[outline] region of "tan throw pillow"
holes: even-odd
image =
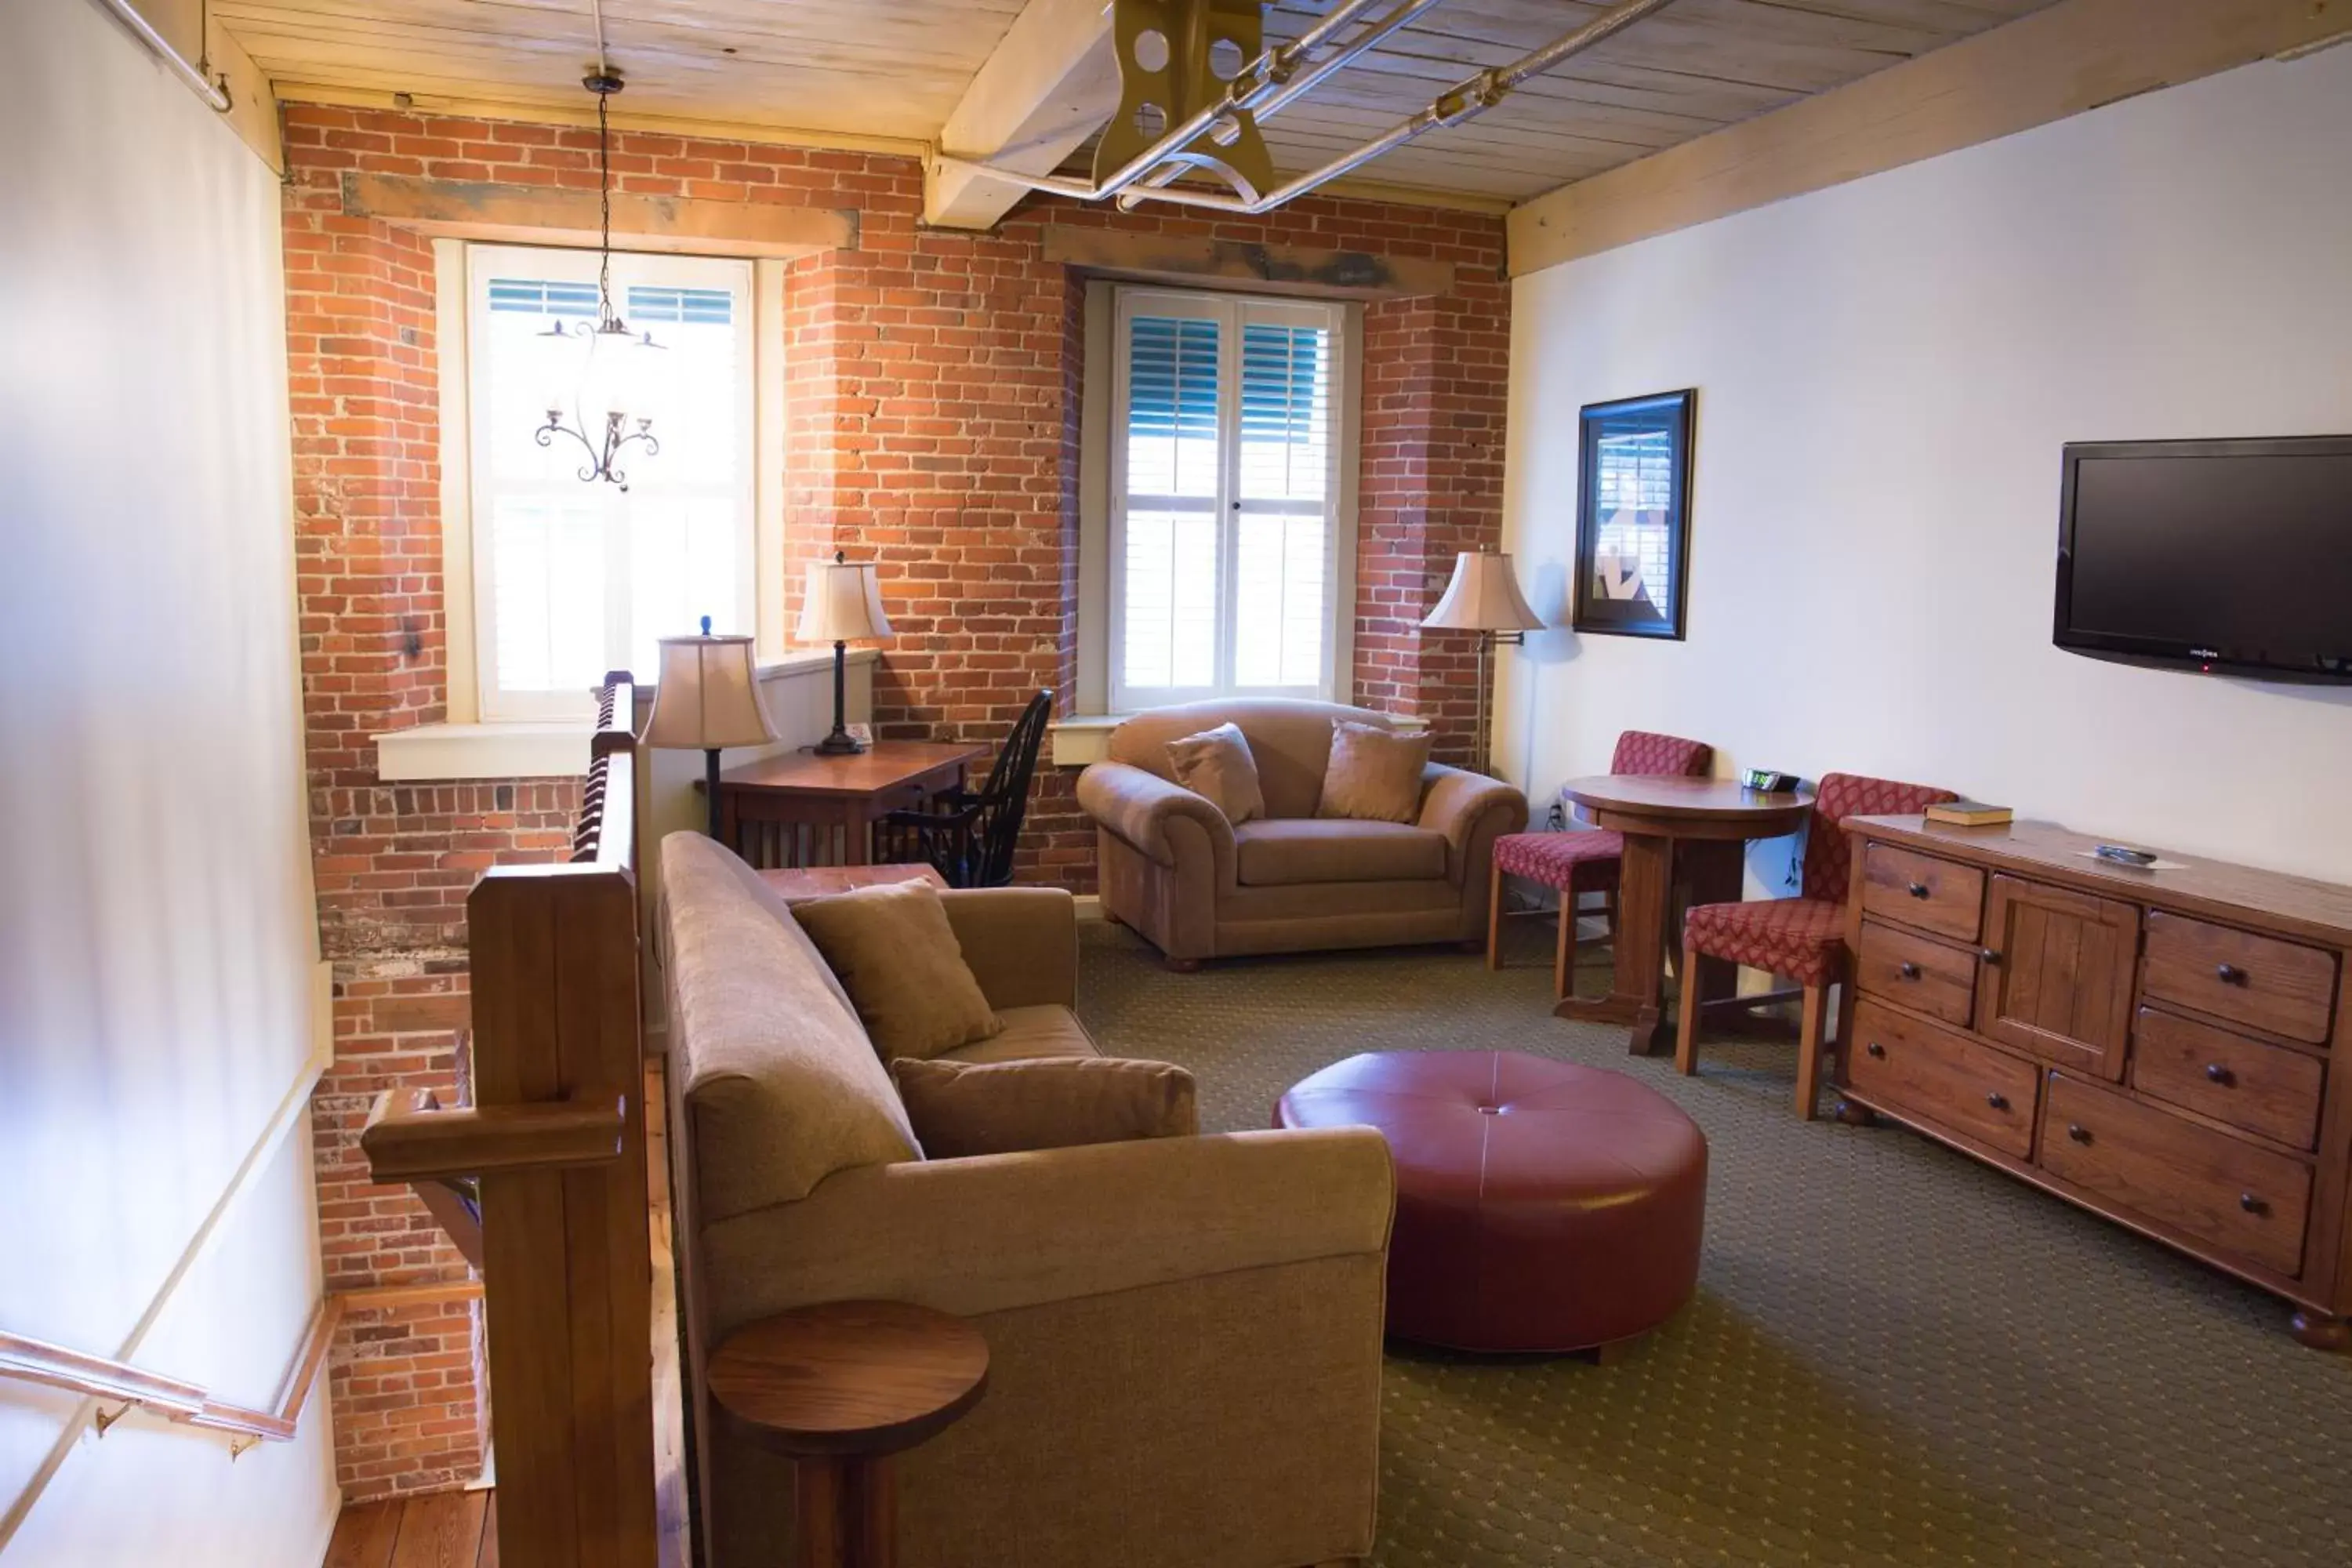
[[[1193,1135],[1198,1130],[1194,1082],[1188,1071],[1163,1062],[1096,1058],[1045,1058],[982,1064],[902,1058],[891,1064],[892,1077],[928,1158],[954,1158],[1150,1138]]]
[[[869,888],[806,902],[791,911],[845,987],[876,1048],[886,1062],[907,1057],[925,1058],[993,1037],[1003,1028],[966,963],[937,891],[926,883],[911,882]]]
[[[1266,812],[1255,764],[1245,736],[1236,724],[1230,722],[1169,743],[1166,749],[1178,783],[1214,804],[1233,826],[1265,816]]]
[[[1423,770],[1428,761],[1433,738],[1425,733],[1412,736],[1344,720],[1333,721],[1333,742],[1317,811],[1317,816],[1412,824],[1419,816]]]

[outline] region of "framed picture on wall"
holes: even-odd
[[[1685,637],[1694,390],[1587,405],[1580,412],[1577,546],[1571,623],[1575,631],[1681,639]]]

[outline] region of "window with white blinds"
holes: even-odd
[[[657,637],[693,632],[706,615],[720,631],[750,630],[753,616],[751,263],[727,259],[616,255],[611,263],[615,303],[629,326],[656,345],[583,339],[596,316],[596,256],[586,252],[477,245],[468,248],[467,393],[469,401],[476,658],[481,719],[492,721],[593,716],[591,691],[607,669],[655,670]],[[534,435],[555,408],[566,425],[600,438],[608,407],[652,418],[657,453],[634,443],[618,458],[627,487],[581,479],[589,453],[562,433],[543,447]]]
[[[1115,712],[1223,694],[1338,697],[1336,617],[1348,596],[1339,509],[1345,308],[1301,301],[1124,288],[1116,294],[1108,580],[1108,699]]]

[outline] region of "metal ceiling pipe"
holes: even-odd
[[[128,0],[105,0],[106,6],[182,78],[215,112],[228,112],[232,103],[225,86],[210,81],[200,65],[190,64]]]
[[[1352,43],[1336,47],[1329,56],[1315,59],[1339,32],[1379,0],[1343,0],[1327,16],[1291,44],[1272,47],[1237,71],[1223,94],[1162,135],[1091,190],[1090,200],[1113,195],[1150,174],[1207,131],[1222,116],[1252,107],[1252,101],[1278,90],[1297,73],[1301,61],[1311,61],[1310,73],[1318,80],[1370,46]]]
[[[1349,39],[1345,50],[1280,84],[1245,104],[1261,125],[1316,85],[1444,1],[1440,0],[1404,0],[1394,10],[1370,23],[1366,32]],[[1151,174],[1144,183],[1156,189],[1167,187],[1183,175],[1185,166],[1169,163]]]
[[[1126,188],[1160,164],[1223,111],[1223,104],[1203,110],[1100,185],[1064,176],[1029,174],[958,160],[941,160],[1038,191],[1090,202],[1118,195],[1123,209],[1148,200],[1233,213],[1261,214],[1285,205],[1432,131],[1462,123],[1495,106],[1520,85],[1664,8],[1674,0],[1623,0],[1604,14],[1504,66],[1478,72],[1433,100],[1429,106],[1355,149],[1254,199],[1156,182],[1133,191]],[[1366,7],[1343,5],[1307,37],[1328,37],[1337,24]],[[1262,82],[1237,95],[1241,76],[1226,96],[1237,104],[1252,91],[1265,93]],[[1361,38],[1339,47],[1348,59],[1371,46]],[[1407,0],[1403,7],[1418,14],[1437,1]],[[1382,18],[1366,35],[1384,37],[1389,18]],[[1270,49],[1259,65],[1281,52]]]
[[[1624,0],[1600,16],[1506,66],[1478,72],[1381,135],[1315,170],[1300,174],[1254,201],[1171,186],[1148,188],[1129,194],[1122,206],[1149,199],[1256,215],[1278,207],[1433,130],[1460,124],[1492,108],[1523,82],[1593,47],[1669,5],[1673,0]]]

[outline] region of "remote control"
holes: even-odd
[[[2153,864],[2159,858],[2155,853],[2113,844],[2101,844],[2095,847],[2094,853],[2097,858],[2116,863],[2143,868]]]

